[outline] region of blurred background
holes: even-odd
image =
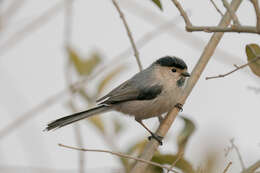
[[[148,134],[132,117],[124,116],[115,112],[106,113],[64,128],[51,132],[43,132],[46,124],[53,120],[77,111],[84,110],[95,105],[95,100],[135,74],[139,71],[124,25],[111,1],[99,0],[95,1],[75,0],[0,0],[0,112],[1,116],[0,127],[0,172],[6,173],[25,172],[49,172],[53,173],[64,172],[126,172],[133,162],[104,153],[81,152],[59,147],[58,143],[92,149],[105,149],[138,156],[147,140]],[[240,70],[224,78],[205,80],[206,77],[225,73],[234,69],[233,64],[241,65],[247,62],[245,46],[252,43],[260,44],[260,39],[259,35],[249,34],[227,33],[222,39],[209,63],[185,104],[184,110],[174,123],[153,160],[163,164],[172,164],[179,157],[179,161],[175,164],[176,170],[187,172],[223,172],[228,163],[232,162],[228,172],[241,172],[243,164],[248,167],[260,159],[260,118],[259,114],[260,96],[260,78],[253,74],[248,67]],[[125,16],[138,48],[144,69],[157,59],[166,55],[174,55],[183,59],[188,65],[191,72],[212,34],[208,33],[186,33],[183,20],[179,15],[178,11],[171,1],[162,1],[162,11],[152,0],[119,0],[118,3]],[[199,0],[195,1],[179,1],[188,12],[192,22],[197,25],[217,25],[221,18],[210,1]],[[241,23],[247,25],[255,25],[256,20],[252,4],[248,1],[243,1],[237,13]],[[155,117],[144,122],[155,132],[159,124]],[[221,11],[226,12],[221,1],[215,1]],[[150,168],[150,172],[163,172],[163,170],[156,168]],[[240,152],[243,162],[239,159],[236,148]]]

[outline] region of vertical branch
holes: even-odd
[[[65,16],[64,31],[64,43],[65,51],[67,52],[67,49],[71,46],[73,18],[73,4],[74,0],[66,0],[64,18]],[[77,124],[74,125],[74,130],[76,141],[78,147],[82,147],[83,145],[82,134],[81,136],[80,126]],[[84,153],[80,152],[78,152],[78,163],[79,171],[80,173],[84,173],[85,171],[85,157]],[[70,69],[71,65],[71,61],[69,55],[67,54],[67,63],[65,69],[66,67],[65,73],[66,71],[66,80],[69,87],[72,83]],[[73,100],[75,91],[71,86],[70,88],[70,105],[72,109],[72,111],[76,112],[77,110],[76,106],[74,105]]]
[[[219,14],[223,17],[223,13],[221,11],[217,6],[214,1],[215,0],[210,0],[213,5]]]
[[[122,20],[126,30],[131,43],[132,47],[134,51],[134,55],[135,55],[138,66],[140,71],[142,71],[142,65],[140,60],[139,53],[136,46],[130,30],[126,21],[123,13],[120,9],[116,1],[117,0],[112,0],[112,1],[120,16]]]
[[[227,10],[231,16],[232,20],[233,20],[234,24],[239,26],[240,24],[240,23],[237,16],[236,15],[234,11],[230,6],[228,2],[226,0],[222,0],[224,6]]]
[[[256,15],[257,22],[256,25],[257,30],[260,34],[260,12],[258,0],[250,0],[254,7]]]
[[[190,78],[187,82],[187,84],[179,101],[179,103],[184,104],[187,98],[201,75],[207,64],[214,52],[223,35],[223,33],[214,33],[204,50],[199,60],[194,69]],[[176,107],[173,110],[168,113],[164,120],[160,125],[158,131],[157,129],[157,134],[164,137],[168,131],[175,119],[179,111]],[[140,157],[141,158],[146,160],[150,160],[153,156],[159,145],[159,144],[156,140],[152,139],[145,147]],[[147,164],[143,163],[136,163],[131,171],[131,173],[144,173],[147,166]],[[220,27],[224,27],[228,25],[229,24],[231,19],[229,13],[226,12],[219,24]],[[231,7],[235,12],[241,3],[243,1],[241,0],[233,0],[231,4]]]

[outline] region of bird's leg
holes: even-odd
[[[143,124],[142,120],[138,119],[135,119],[138,123],[142,125],[142,126],[152,135],[147,138],[149,139],[150,141],[152,137],[153,138],[158,141],[158,142],[161,146],[163,144],[162,141],[163,137],[160,136],[154,133],[146,127],[144,123]]]
[[[178,103],[174,106],[180,110],[181,113],[183,111],[183,107],[182,109],[183,105],[180,103]]]
[[[159,114],[158,119],[161,124],[162,122],[164,119],[164,118],[161,114],[160,116]]]

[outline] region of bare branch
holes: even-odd
[[[253,59],[247,63],[243,65],[239,66],[235,66],[237,67],[233,70],[227,73],[218,75],[217,76],[207,77],[205,78],[206,80],[218,78],[222,78],[227,76],[245,67],[251,64],[252,63],[258,61],[256,60],[260,60],[260,56],[257,56],[257,57]]]
[[[175,166],[178,161],[183,157],[184,152],[179,152],[177,158],[176,159],[172,164],[170,168],[171,169]],[[167,173],[171,172],[169,170],[168,169]]]
[[[256,15],[257,22],[256,27],[259,34],[260,32],[260,12],[258,0],[250,0],[254,7]]]
[[[240,26],[240,23],[237,16],[236,15],[234,11],[230,6],[228,2],[226,0],[222,0],[224,6],[227,10],[231,16],[232,20],[233,20],[234,24]]]
[[[223,172],[223,173],[227,173],[228,170],[232,164],[232,162],[229,162],[227,166],[225,168]]]
[[[260,160],[259,160],[252,165],[246,169],[241,172],[244,173],[255,173],[253,172],[257,173],[255,172],[259,167],[260,169]]]
[[[242,169],[243,170],[245,170],[245,166],[244,162],[242,158],[242,156],[237,146],[235,145],[234,140],[235,139],[231,139],[230,141],[232,148],[234,148],[238,156]]]
[[[257,31],[256,27],[250,26],[238,26],[234,25],[231,27],[226,27],[210,26],[192,26],[186,27],[186,30],[189,32],[200,31],[212,33],[210,32],[230,32],[245,33],[249,33],[256,34],[254,33],[260,34],[260,32]]]
[[[130,30],[127,23],[123,13],[120,9],[116,1],[117,0],[112,0],[113,3],[119,14],[121,19],[122,19],[123,22],[129,38],[134,51],[134,55],[135,55],[138,66],[140,71],[142,71],[142,65],[140,60],[139,53],[136,46]]]
[[[184,19],[186,26],[187,27],[191,27],[192,25],[192,24],[188,16],[182,7],[180,3],[176,0],[172,0],[172,1],[175,5],[179,11],[181,15]]]
[[[98,149],[87,149],[74,147],[66,145],[61,144],[57,144],[61,147],[62,147],[75,150],[87,152],[98,152],[107,153],[121,157],[129,159],[137,160],[135,161],[146,163],[151,165],[160,167],[173,172],[175,173],[179,173],[177,171],[173,170],[173,169],[158,163],[142,159],[128,155],[117,152],[110,151],[106,150]]]
[[[230,6],[225,0],[223,0],[223,2],[226,6],[227,10],[228,8],[226,15],[227,13],[230,14],[231,15],[236,25],[230,26],[232,27],[224,26],[226,27],[220,26],[196,26],[192,25],[192,24],[186,13],[179,2],[177,1],[179,0],[171,0],[178,9],[185,22],[186,26],[186,30],[189,32],[199,31],[208,32],[229,32],[248,33],[254,33],[260,34],[256,27],[250,26],[241,26],[239,23],[237,16],[236,16],[234,11]]]
[[[179,99],[178,103],[184,105],[185,102],[202,73],[206,66],[210,58],[213,54],[217,46],[223,35],[223,33],[214,33],[204,50],[200,58],[200,59],[193,70],[190,77],[180,98]],[[156,133],[157,134],[163,137],[165,136],[175,119],[179,111],[176,107],[174,109],[170,111],[164,119],[164,121],[160,124],[159,128]],[[145,147],[140,157],[141,158],[146,160],[150,160],[153,156],[159,145],[159,144],[156,140],[152,139],[151,139]],[[147,164],[138,162],[139,163],[136,163],[131,171],[131,173],[144,173],[147,166]],[[224,17],[222,19],[219,24],[220,27],[224,27],[228,25],[229,24],[231,19],[229,14],[227,12]],[[241,4],[242,0],[233,0],[231,4],[231,7],[236,11],[240,4]]]
[[[221,11],[217,6],[214,1],[215,0],[210,0],[210,1],[213,5],[219,14],[223,17],[223,15],[224,15]]]

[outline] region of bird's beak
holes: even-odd
[[[186,72],[181,73],[181,75],[185,77],[190,77],[190,73]]]

